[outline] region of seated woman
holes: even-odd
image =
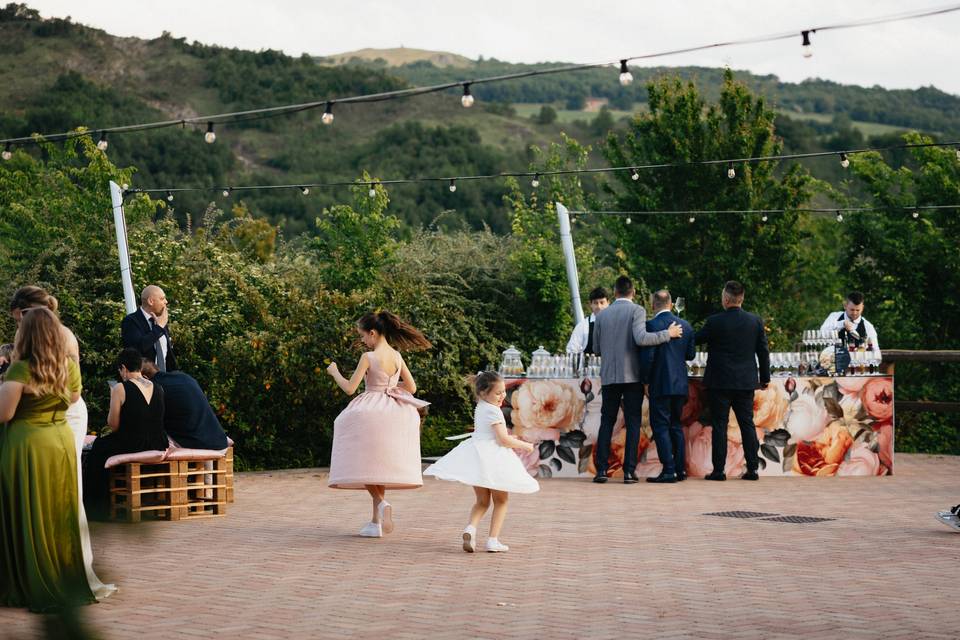
[[[80,535],[76,476],[76,455],[72,433],[64,418],[65,410],[80,397],[81,379],[79,367],[68,355],[59,320],[51,310],[39,309],[24,317],[17,332],[12,362],[0,387],[0,606],[28,607],[33,611],[50,611],[95,601],[85,574]]]
[[[118,360],[121,382],[112,388],[107,423],[114,432],[96,440],[84,464],[84,502],[88,513],[92,518],[105,519],[109,516],[109,471],[103,466],[109,458],[118,454],[152,450],[164,450],[168,447],[167,437],[163,427],[165,407],[163,389],[143,376],[141,370],[142,357],[137,349],[127,348],[120,352]]]

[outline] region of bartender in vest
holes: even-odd
[[[821,327],[821,332],[830,331],[840,331],[841,338],[845,336],[847,344],[853,344],[857,347],[863,346],[867,350],[873,350],[879,358],[880,354],[877,333],[873,325],[863,317],[864,303],[864,296],[861,292],[853,291],[847,295],[844,304],[844,311],[832,313],[826,318]]]
[[[571,335],[566,348],[567,353],[580,353],[591,354],[595,353],[593,343],[594,322],[597,315],[610,304],[605,288],[599,287],[591,291],[589,301],[592,313],[575,327]]]

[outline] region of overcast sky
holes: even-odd
[[[119,35],[153,38],[166,31],[191,41],[248,49],[279,49],[289,54],[329,55],[364,48],[408,47],[453,52],[472,58],[482,55],[512,62],[595,62],[741,38],[790,31],[922,9],[949,6],[947,0],[847,0],[843,2],[819,0],[666,0],[645,2],[622,0],[554,0],[548,3],[530,0],[323,0],[317,1],[295,0],[100,0],[79,3],[74,0],[25,0],[45,17],[63,17]],[[764,44],[746,45],[662,58],[644,64],[726,66],[762,74],[771,73],[794,83],[813,76],[848,84],[906,89],[929,85],[960,95],[960,44],[960,11],[947,15],[813,35],[813,58],[802,59],[800,39]]]

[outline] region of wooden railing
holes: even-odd
[[[882,371],[893,376],[896,362],[960,362],[960,351],[952,350],[937,350],[931,351],[909,350],[884,350],[882,354],[883,358]],[[928,412],[944,413],[949,412],[960,412],[960,402],[946,401],[907,401],[895,399],[895,406],[897,411],[902,411],[919,413]]]

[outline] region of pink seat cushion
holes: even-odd
[[[228,446],[234,446],[234,441],[228,436],[227,435]]]
[[[210,460],[222,458],[226,455],[226,449],[222,450],[193,449],[185,448],[174,448],[168,450],[165,460]]]
[[[134,462],[143,463],[159,463],[164,461],[166,451],[152,450],[120,454],[108,458],[103,467],[107,469],[116,466]]]
[[[85,447],[88,446],[92,445],[93,442],[97,439],[97,435],[86,435],[85,434],[83,443]]]

